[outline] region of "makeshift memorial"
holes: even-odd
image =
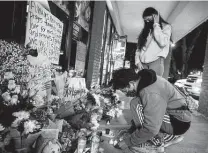
[[[85,79],[78,76],[79,72],[78,74],[75,70],[69,70],[68,76],[65,81],[65,84],[63,92],[63,100],[60,96],[61,100],[61,103],[60,107],[56,112],[57,116],[61,118],[75,114],[74,107],[75,106],[80,102],[81,99],[81,102],[83,97],[84,99],[89,91],[86,87]],[[60,82],[64,82],[64,79],[60,79],[63,80]],[[77,108],[78,110],[82,108]]]
[[[0,152],[5,153],[6,153],[6,147],[10,144],[11,140],[11,138],[9,130],[4,128],[5,129],[1,129],[0,132]]]
[[[63,125],[62,133],[61,131],[59,134],[59,141],[62,146],[62,152],[65,153],[69,152],[73,152],[77,149],[76,148],[77,130],[73,129],[69,124],[67,124]]]
[[[55,89],[54,89],[57,96],[61,98],[61,99],[64,98],[65,83],[66,83],[67,76],[67,72],[66,71],[63,73],[55,72],[55,77],[53,81],[54,81],[55,85]]]
[[[78,138],[78,144],[77,149],[77,153],[83,153],[84,149],[86,148],[87,138],[84,136],[82,136]]]
[[[9,42],[2,40],[0,40],[0,84],[2,84],[3,79],[9,80],[15,77],[16,83],[16,84],[23,83],[27,82],[28,68],[28,60],[27,62],[26,57],[29,53],[29,50],[28,50],[22,46],[14,42],[9,43]],[[14,87],[14,81],[12,81],[11,80],[9,89],[10,88]],[[20,85],[24,85],[26,84],[22,84]]]
[[[99,100],[98,96],[97,99],[95,96],[97,95],[89,93],[88,93],[86,97],[81,100],[83,101],[79,101],[79,103],[74,106],[74,109],[76,113],[72,116],[67,117],[66,119],[72,126],[73,127],[77,129],[85,128],[93,130],[95,130],[97,129],[99,125],[98,122],[101,120],[103,111],[102,108],[103,107],[98,106],[98,103],[101,103],[97,101]]]
[[[40,131],[43,126],[47,126],[47,119],[44,112],[39,111],[39,107],[42,107],[45,103],[45,99],[36,93],[41,90],[40,86],[30,86],[29,82],[30,82],[29,64],[27,59],[27,55],[29,55],[30,50],[23,47],[13,42],[10,43],[2,40],[0,40],[0,119],[1,129],[9,129],[10,134],[12,141],[14,144],[14,149],[21,149],[25,149],[21,147],[26,147],[26,140],[28,135],[36,133]],[[44,84],[41,86],[45,86]]]
[[[90,149],[91,153],[98,153],[99,145],[100,141],[100,137],[98,136],[96,132],[93,132],[92,136],[91,145],[91,151]]]
[[[61,149],[62,147],[58,140],[57,139],[47,138],[46,138],[41,135],[40,135],[36,141],[35,146],[35,153],[61,153]]]
[[[108,88],[101,90],[96,93],[96,94],[100,95],[99,97],[101,102],[100,103],[102,104],[103,112],[103,117],[102,119],[106,120],[106,122],[110,121],[112,118],[119,117],[121,114],[122,116],[122,110],[123,108],[121,106],[122,104],[120,100],[119,101],[119,96],[115,93],[109,88]]]

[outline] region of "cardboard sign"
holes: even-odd
[[[70,102],[68,101],[72,102],[75,101],[85,95],[86,95],[87,91],[85,80],[85,78],[67,78],[67,82],[66,83],[64,97],[66,102]]]
[[[25,44],[26,46],[29,42],[31,46],[31,47],[38,50],[38,53],[42,53],[44,55],[48,57],[51,62],[51,63],[58,64],[59,62],[60,49],[62,37],[63,29],[63,24],[59,19],[54,16],[37,2],[31,1],[29,1],[29,7],[27,20],[26,37]]]
[[[75,101],[76,103],[78,99],[85,96],[85,94],[86,96],[88,91],[86,87],[85,78],[67,78],[66,87],[65,85],[64,100],[65,102],[59,109],[56,113],[57,114],[62,118],[68,116],[73,115],[75,113],[73,108]]]

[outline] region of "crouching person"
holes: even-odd
[[[191,113],[188,109],[185,98],[181,94],[175,87],[162,77],[156,75],[154,71],[150,69],[143,69],[137,73],[131,69],[121,69],[114,72],[112,81],[112,85],[114,90],[118,89],[124,92],[127,96],[134,94],[134,97],[130,103],[130,107],[133,118],[134,125],[123,135],[123,139],[119,141],[117,146],[125,152],[152,152],[150,153],[159,152],[164,152],[164,148],[172,144],[177,143],[183,140],[183,134],[189,129],[191,122]]]

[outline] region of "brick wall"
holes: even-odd
[[[89,51],[89,58],[88,63],[87,74],[86,83],[89,90],[92,86],[95,86],[99,84],[100,72],[99,68],[100,70],[101,53],[102,35],[104,23],[104,15],[106,7],[106,2],[104,1],[95,1],[94,6],[93,18],[92,25],[91,39]]]

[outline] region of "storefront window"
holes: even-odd
[[[75,9],[73,25],[73,26],[72,47],[70,61],[70,65],[71,69],[76,69],[74,70],[79,71],[84,74],[87,71],[85,70],[86,66],[88,57],[87,58],[89,47],[89,42],[91,30],[89,29],[91,28],[92,16],[93,2],[91,1],[75,1]]]
[[[6,40],[9,41],[14,41],[21,44],[24,44],[25,32],[26,14],[26,10],[27,2],[25,1],[1,1],[0,4],[0,17],[1,21],[0,28],[0,39]]]
[[[59,63],[58,65],[62,67],[63,70],[66,70],[67,66],[66,51],[67,53],[66,42],[66,37],[68,32],[69,16],[70,14],[68,9],[67,8],[68,3],[64,3],[65,5],[58,3],[53,2],[49,2],[51,13],[59,19],[63,24],[63,32],[62,36],[60,52],[59,59]]]

